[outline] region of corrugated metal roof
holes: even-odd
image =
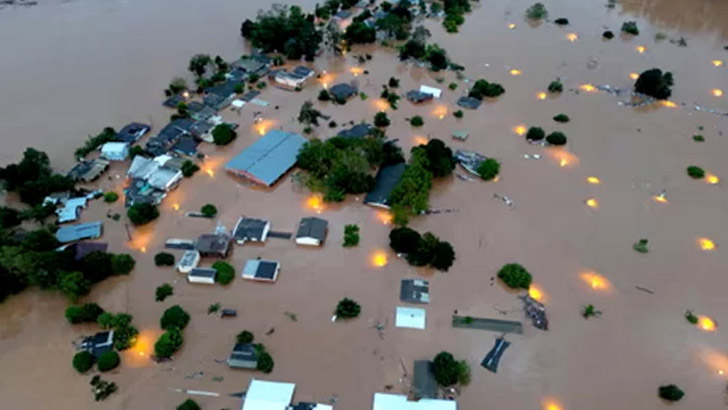
[[[64,243],[85,239],[97,238],[101,236],[103,223],[100,221],[94,222],[60,227],[56,234],[56,238],[59,242]]]
[[[375,188],[365,196],[364,203],[366,204],[385,207],[389,207],[389,197],[392,191],[399,182],[405,170],[406,165],[403,163],[400,163],[381,167],[376,177]]]
[[[250,175],[266,185],[270,186],[295,165],[298,152],[307,139],[300,135],[279,130],[272,130],[258,140],[226,164],[226,169],[233,172],[242,172]]]

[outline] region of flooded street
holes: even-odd
[[[226,147],[200,146],[209,157],[200,171],[165,198],[160,219],[127,235],[123,220],[115,222],[105,215],[124,212],[122,201],[109,205],[97,200],[82,214],[82,221],[102,220],[110,252],[130,252],[138,261],[130,276],[111,278],[95,286],[85,301],[95,301],[108,311],[131,313],[142,337],[138,347],[122,354],[122,367],[103,378],[116,382],[120,391],[103,402],[93,402],[88,375],[78,375],[71,365],[73,340],[97,330],[97,326],[69,325],[62,316],[67,303],[63,295],[31,289],[0,304],[0,391],[5,407],[23,409],[172,409],[187,397],[175,388],[220,392],[220,397],[192,397],[206,409],[238,408],[241,400],[228,395],[246,390],[252,377],[297,383],[295,401],[326,402],[336,394],[336,410],[371,410],[373,392],[407,392],[413,360],[431,358],[443,349],[469,361],[473,378],[458,400],[460,410],[501,409],[565,410],[662,409],[666,405],[655,395],[659,385],[675,383],[687,393],[674,409],[724,409],[728,364],[728,300],[724,295],[728,286],[728,195],[725,183],[711,184],[686,176],[687,165],[698,165],[728,182],[728,117],[693,109],[697,106],[728,113],[728,97],[715,97],[713,89],[728,91],[728,3],[714,0],[624,0],[611,9],[604,3],[563,0],[545,3],[551,18],[569,17],[571,26],[530,25],[522,15],[532,1],[482,0],[455,36],[445,33],[440,21],[425,21],[433,37],[472,81],[482,78],[502,84],[507,93],[456,120],[452,113],[468,84],[449,72],[435,73],[400,63],[394,50],[378,47],[355,47],[345,58],[321,57],[313,65],[331,74],[294,94],[269,86],[261,95],[271,106],[223,112],[225,119],[239,123],[238,140]],[[268,6],[269,1],[109,0],[42,1],[38,6],[0,9],[0,51],[0,165],[19,160],[28,145],[46,151],[55,167],[64,171],[74,165],[73,150],[107,125],[118,129],[130,121],[151,122],[154,133],[166,124],[170,112],[160,104],[171,77],[185,75],[190,55],[202,52],[232,60],[247,51],[239,33],[241,21]],[[371,119],[383,106],[376,97],[392,75],[401,79],[400,94],[424,84],[444,89],[442,98],[416,107],[402,98],[386,132],[407,151],[429,137],[501,160],[498,182],[464,181],[454,176],[435,182],[429,206],[457,211],[413,218],[411,227],[451,242],[458,257],[448,273],[412,268],[388,249],[389,226],[357,196],[320,212],[330,222],[327,243],[321,248],[296,247],[295,242],[270,237],[265,245],[235,246],[230,261],[239,272],[247,258],[280,260],[281,273],[275,285],[235,279],[228,287],[189,284],[175,269],[154,267],[154,257],[168,238],[192,238],[214,231],[216,221],[184,217],[209,202],[218,206],[218,219],[230,230],[241,215],[271,220],[273,230],[294,232],[301,217],[318,214],[305,205],[309,194],[287,177],[271,189],[250,188],[226,174],[224,164],[271,128],[302,131],[295,117],[306,98],[340,125]],[[551,325],[547,333],[527,325],[523,335],[508,335],[511,344],[496,375],[478,365],[500,334],[451,327],[451,314],[523,321],[522,303],[494,277],[503,263],[518,262],[530,271],[543,295]],[[674,73],[673,106],[631,107],[618,104],[629,97],[585,90],[587,84],[632,89],[631,75],[655,67]],[[426,331],[394,328],[401,279],[417,277],[431,281]],[[171,363],[150,362],[163,310],[178,303],[192,316],[182,347]],[[229,369],[225,362],[238,332],[250,329],[276,360],[272,374]],[[315,101],[322,86],[355,80],[369,97],[338,106]],[[513,130],[519,125],[563,131],[570,140],[562,149],[531,146]],[[349,322],[330,322],[336,302],[346,296],[362,305],[362,316]],[[93,186],[122,193],[126,164],[117,164]],[[713,318],[719,327],[711,333],[690,325],[683,317],[686,308]],[[342,248],[344,224],[359,224],[362,242],[355,248]],[[239,310],[237,318],[223,320],[206,312],[212,303]],[[156,286],[172,282],[175,294],[162,303],[153,301]],[[641,29],[638,37],[619,36],[620,25],[634,19]],[[557,76],[565,83],[563,94],[538,97]],[[584,321],[580,310],[590,303],[604,314]],[[388,265],[377,268],[371,260],[376,251],[387,251]],[[649,238],[650,252],[642,255],[631,248],[641,238]],[[700,249],[699,238],[710,238],[717,246],[712,252]],[[425,126],[415,129],[404,119],[421,114]],[[326,138],[336,133],[322,123],[315,135]],[[471,135],[464,143],[450,138],[455,129]],[[360,66],[353,55],[372,53],[373,59]],[[516,204],[512,210],[492,195],[506,195]],[[551,118],[565,112],[572,120],[562,125]],[[315,0],[290,1],[312,11]],[[253,124],[253,111],[263,111],[264,122]],[[602,40],[605,28],[616,32],[613,41]],[[705,136],[705,143],[693,142],[696,133]],[[653,198],[666,189],[665,203]],[[682,35],[688,47],[675,44]],[[185,377],[201,370],[202,378]],[[386,326],[380,337],[375,325]]]

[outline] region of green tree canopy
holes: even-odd
[[[221,146],[227,145],[233,141],[237,138],[237,133],[230,124],[226,123],[222,123],[215,126],[212,131],[212,135],[214,144]]]
[[[500,270],[497,275],[508,287],[516,289],[528,289],[532,281],[532,276],[521,264],[511,263],[503,266]]]
[[[190,317],[188,313],[178,305],[175,305],[165,310],[160,320],[160,327],[165,330],[171,327],[174,327],[180,329],[184,329],[188,323],[190,319]]]
[[[216,281],[223,285],[227,285],[232,282],[235,276],[235,270],[233,266],[228,263],[224,261],[217,261],[212,265],[212,269],[215,269],[217,272]]]
[[[362,309],[359,304],[353,300],[348,298],[344,298],[338,302],[335,312],[337,316],[345,319],[358,317]]]
[[[120,363],[120,358],[118,353],[112,349],[101,354],[98,359],[97,366],[99,371],[104,372],[112,370],[116,368]]]
[[[95,357],[89,352],[84,350],[75,354],[73,358],[72,364],[74,368],[80,373],[84,373],[91,369],[95,362]]]
[[[642,72],[636,81],[634,87],[635,92],[647,95],[662,100],[668,99],[671,95],[671,88],[674,84],[673,76],[671,72],[664,72],[658,68],[654,68],[649,70]]]
[[[299,59],[304,56],[309,62],[313,60],[319,49],[323,36],[315,27],[313,15],[304,15],[300,7],[296,6],[285,6],[276,4],[268,11],[259,13],[255,21],[247,20],[242,24],[241,35],[252,43],[253,47],[260,48],[265,52],[279,52],[284,54],[290,59]]]
[[[156,206],[152,204],[148,203],[136,203],[127,209],[127,215],[129,219],[132,224],[138,226],[146,224],[158,218],[159,216],[159,212]]]
[[[389,233],[390,247],[397,253],[409,254],[416,251],[421,238],[419,232],[407,227],[399,227],[394,229]]]

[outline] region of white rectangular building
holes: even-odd
[[[199,252],[195,250],[187,250],[180,259],[177,265],[178,272],[185,274],[189,273],[198,266],[201,257]]]
[[[397,307],[395,317],[395,326],[401,328],[426,329],[426,311],[420,308],[402,307]]]
[[[291,383],[276,382],[252,379],[244,399],[242,410],[286,410],[292,400],[295,388],[295,384]]]
[[[373,401],[373,410],[457,410],[457,405],[456,401],[437,399],[422,399],[418,401],[408,401],[407,396],[403,395],[380,393],[375,393]]]
[[[215,280],[217,275],[217,270],[210,268],[194,268],[188,273],[187,278],[190,283],[215,284]]]
[[[105,159],[112,161],[123,161],[127,159],[129,154],[129,145],[124,142],[110,142],[102,145],[100,156]]]

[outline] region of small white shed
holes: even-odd
[[[405,307],[397,307],[395,317],[395,326],[401,328],[426,329],[426,313],[425,309]]]
[[[421,85],[420,89],[419,90],[420,92],[433,95],[434,98],[438,99],[441,97],[442,91],[441,89],[424,85]]]
[[[123,161],[127,159],[129,155],[129,144],[122,142],[110,142],[103,145],[101,149],[101,157],[108,160],[115,161]]]
[[[188,273],[187,278],[190,283],[215,284],[215,281],[217,273],[216,269],[208,268],[194,268]]]
[[[199,252],[195,250],[187,250],[180,259],[177,265],[178,272],[185,274],[189,273],[198,266],[201,257]]]

